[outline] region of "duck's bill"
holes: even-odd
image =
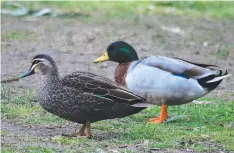
[[[9,82],[19,81],[19,79],[24,78],[31,75],[35,73],[33,69],[30,69],[30,70],[26,72],[19,76],[19,77],[6,80],[1,80],[1,83],[11,83]]]
[[[34,70],[30,70],[26,72],[19,76],[19,77],[6,80],[1,80],[1,83],[8,83],[16,81],[19,81],[19,79],[29,76],[33,74],[34,74]]]
[[[99,57],[95,60],[92,62],[97,63],[107,61],[109,60],[109,57],[107,52],[105,52],[104,55],[103,55]]]
[[[34,74],[34,70],[30,70],[26,72],[19,76],[19,79],[30,76],[30,75]]]

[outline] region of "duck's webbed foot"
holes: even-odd
[[[167,108],[168,106],[163,104],[161,107],[161,112],[159,117],[152,118],[148,119],[148,123],[156,124],[160,124],[164,122],[164,121],[168,119],[168,115]]]
[[[86,136],[85,131],[84,133],[86,126],[86,124],[83,124],[79,130],[78,132],[75,132],[71,134],[62,134],[63,136],[74,137]]]
[[[91,138],[91,125],[90,121],[86,121],[86,123],[82,125],[78,132],[75,132],[71,134],[63,134],[63,136],[74,137],[81,137],[86,136],[87,138]],[[85,130],[86,128],[86,132],[85,134]]]

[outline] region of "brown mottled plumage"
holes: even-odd
[[[87,137],[90,137],[90,124],[97,121],[108,119],[120,118],[137,113],[146,108],[146,106],[141,105],[145,103],[145,99],[130,92],[124,87],[104,77],[99,76],[91,73],[85,72],[75,72],[70,75],[65,76],[64,78],[60,78],[57,67],[53,59],[49,55],[41,54],[34,57],[32,61],[32,64],[28,72],[20,76],[20,78],[26,77],[35,73],[39,73],[43,75],[43,81],[38,93],[38,98],[41,106],[47,111],[62,118],[78,123],[83,124],[79,132],[72,134],[72,136],[80,136],[84,134],[85,127],[87,130]]]

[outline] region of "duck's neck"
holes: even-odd
[[[42,80],[43,84],[42,82],[42,87],[46,87],[45,86],[48,88],[49,86],[49,88],[53,88],[57,86],[60,79],[60,76],[59,76],[57,68],[55,68],[53,69],[43,77],[43,82]]]
[[[127,86],[126,81],[127,72],[129,67],[131,63],[132,62],[129,62],[125,63],[121,63],[116,67],[114,79],[116,80],[114,81],[124,86]]]

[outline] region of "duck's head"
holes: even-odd
[[[107,51],[101,56],[95,60],[94,59],[94,63],[97,63],[107,61],[112,61],[120,63],[125,63],[134,61],[139,59],[137,54],[133,47],[127,43],[123,41],[116,41],[108,46]]]
[[[26,77],[27,77],[36,73],[42,74],[43,75],[48,74],[53,68],[57,68],[55,67],[55,63],[54,61],[49,55],[43,54],[38,54],[40,55],[36,55],[32,60],[32,63],[30,69],[19,77],[20,79]]]

